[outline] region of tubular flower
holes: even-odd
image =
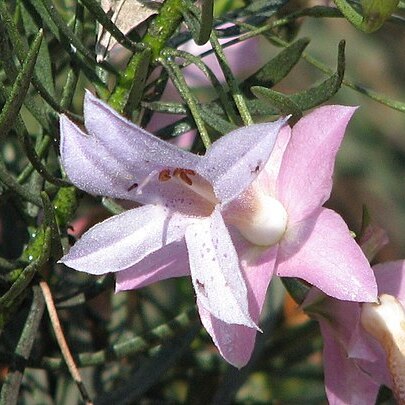
[[[125,212],[96,225],[83,236],[62,259],[67,266],[93,274],[116,272],[116,291],[138,288],[163,279],[191,275],[201,320],[225,359],[236,367],[242,367],[250,358],[266,291],[274,271],[279,275],[299,277],[317,286],[329,295],[340,299],[372,302],[376,300],[376,284],[371,268],[340,216],[330,210],[322,208],[331,191],[334,159],[354,108],[335,106],[319,108],[297,123],[292,130],[281,120],[271,123],[257,124],[235,130],[213,143],[204,156],[194,155],[162,141],[120,116],[104,103],[87,92],[84,107],[86,134],[66,117],[61,115],[61,160],[69,178],[76,185],[89,193],[136,201],[143,206]]]
[[[392,389],[399,403],[404,403],[405,399],[404,381],[405,361],[405,260],[380,264],[373,266],[378,285],[379,303],[358,303],[341,301],[325,296],[315,289],[311,291],[304,304],[304,310],[319,321],[324,343],[324,364],[326,393],[330,404],[341,405],[357,404],[362,405],[367,405],[375,403],[381,385],[385,385]]]

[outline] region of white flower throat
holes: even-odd
[[[256,245],[263,246],[270,246],[278,243],[285,233],[288,218],[286,210],[278,200],[252,187],[251,187],[240,196],[225,207],[223,211],[224,217],[226,221],[236,226],[241,233],[247,240]],[[159,171],[155,170],[148,175],[140,184],[136,183],[129,187],[128,192],[135,188],[137,194],[141,194],[144,187],[151,181],[156,178],[161,182],[175,181],[185,187],[197,194],[212,205],[212,210],[220,202],[217,198],[211,184],[192,169],[178,168],[166,168]]]
[[[256,193],[253,197],[253,204],[240,211],[240,215],[235,220],[235,225],[244,237],[252,243],[261,246],[271,246],[279,242],[283,236],[286,230],[288,217],[285,209],[281,203],[276,199],[270,196],[260,193]]]

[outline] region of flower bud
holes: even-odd
[[[405,403],[405,312],[400,302],[394,297],[387,294],[380,295],[380,303],[366,303],[362,305],[361,319],[361,323],[364,329],[376,339],[381,345],[386,353],[387,359],[387,366],[392,379],[394,393],[398,402],[402,404]]]

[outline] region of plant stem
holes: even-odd
[[[139,53],[134,54],[122,75],[118,78],[118,82],[108,101],[110,105],[120,113],[128,112],[127,104],[131,104],[131,108],[136,109],[142,95],[147,75],[145,72],[149,71],[150,64],[158,58],[167,41],[174,33],[182,20],[182,15],[181,11],[183,4],[183,0],[166,0],[163,4],[157,17],[151,22],[143,39],[143,44],[147,48]],[[132,85],[136,80],[136,88]]]

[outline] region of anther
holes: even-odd
[[[177,168],[173,171],[173,175],[180,179],[188,185],[190,186],[192,185],[192,181],[190,177],[188,176],[192,176],[196,175],[196,172],[194,170],[190,169]]]
[[[163,182],[167,181],[171,179],[170,169],[164,169],[159,172],[158,179],[159,181]]]

